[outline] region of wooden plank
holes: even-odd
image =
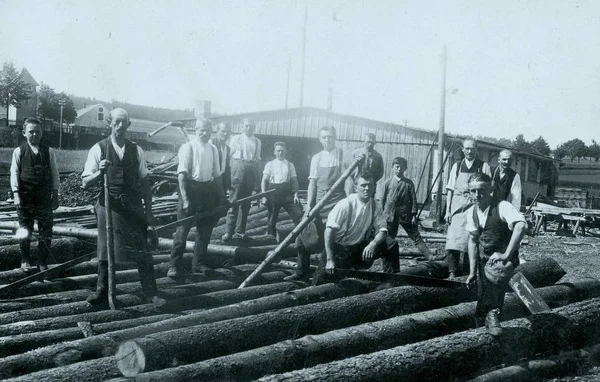
[[[513,290],[517,296],[524,304],[532,314],[549,312],[550,308],[531,284],[521,272],[516,272],[509,281],[509,285]]]

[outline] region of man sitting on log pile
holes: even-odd
[[[59,205],[58,200],[59,174],[53,149],[42,143],[41,144],[42,132],[41,122],[34,118],[27,118],[23,126],[23,134],[27,141],[14,150],[10,170],[10,182],[20,227],[28,231],[21,236],[20,244],[21,256],[21,268],[27,270],[31,267],[30,252],[31,233],[34,225],[34,219],[38,220],[39,233],[37,265],[40,271],[45,271],[47,267],[47,260],[50,254],[50,248],[52,235],[53,217],[52,210],[57,209]]]
[[[82,187],[86,188],[98,182],[104,183],[103,174],[107,171],[114,240],[115,263],[136,262],[143,292],[149,301],[158,306],[164,305],[166,301],[156,295],[157,290],[152,259],[146,250],[147,229],[154,219],[152,212],[152,193],[149,183],[145,157],[143,149],[124,137],[131,123],[127,111],[121,108],[116,108],[111,111],[108,121],[111,129],[110,136],[94,145],[89,151],[82,175]],[[98,225],[97,251],[98,255],[98,273],[97,290],[86,299],[91,304],[108,304],[108,265],[106,220],[107,216],[104,195],[104,187],[102,187],[95,208]],[[144,208],[141,204],[144,199]]]
[[[388,237],[387,224],[383,214],[383,210],[380,203],[372,198],[375,187],[373,176],[367,172],[362,172],[356,180],[356,193],[349,196],[337,203],[329,215],[326,225],[325,234],[325,248],[326,258],[325,271],[329,274],[334,274],[336,268],[368,268],[374,259],[383,258],[383,272],[391,273],[399,271],[399,253],[398,244],[394,238]]]
[[[195,127],[196,137],[191,137],[190,141],[181,146],[178,153],[178,170],[179,194],[177,212],[177,219],[180,220],[198,213],[211,210],[218,206],[227,204],[221,180],[221,170],[219,162],[219,153],[217,147],[209,142],[212,132],[212,121],[203,118],[196,121]],[[219,219],[218,214],[194,221],[190,221],[178,227],[175,233],[171,255],[171,259],[168,277],[177,279],[182,275],[182,259],[186,244],[187,236],[192,226],[196,227],[195,241],[192,268],[192,273],[204,273],[206,269],[206,254],[212,231]]]
[[[491,179],[487,174],[475,173],[469,177],[468,185],[470,193],[475,203],[467,212],[467,223],[466,228],[469,233],[468,249],[470,265],[470,273],[466,281],[468,285],[477,280],[478,292],[478,299],[476,309],[476,319],[481,320],[485,316],[485,325],[493,336],[501,335],[502,331],[500,326],[499,315],[504,303],[504,293],[514,269],[519,263],[518,250],[527,226],[524,217],[509,203],[492,196]]]

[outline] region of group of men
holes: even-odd
[[[391,162],[393,175],[383,183],[381,203],[374,199],[376,184],[384,175],[383,157],[374,149],[376,136],[367,133],[363,146],[350,155],[358,164],[345,184],[339,181],[347,166],[342,149],[336,146],[336,129],[331,126],[323,126],[317,134],[323,149],[311,158],[306,204],[303,211],[298,194],[298,177],[295,166],[286,159],[287,147],[285,142],[274,143],[274,157],[260,172],[261,142],[254,134],[255,123],[245,118],[243,133],[231,137],[231,126],[221,122],[214,131],[212,120],[202,118],[197,120],[194,129],[195,135],[178,149],[178,191],[177,220],[220,207],[223,212],[227,209],[227,231],[222,238],[223,243],[246,239],[245,232],[250,203],[247,199],[260,184],[260,191],[275,190],[260,201],[269,211],[267,234],[276,236],[278,215],[281,208],[285,209],[296,225],[321,201],[322,207],[315,219],[318,242],[308,245],[301,234],[297,239],[298,267],[288,280],[309,280],[310,253],[321,252],[320,265],[328,274],[334,274],[337,268],[367,268],[375,258],[381,258],[384,272],[399,271],[398,246],[395,238],[401,225],[427,259],[433,259],[418,231],[416,191],[413,182],[404,176],[409,161],[399,156]],[[488,164],[477,158],[476,142],[469,139],[463,142],[464,159],[453,166],[448,179],[447,219],[449,223],[446,250],[451,278],[460,275],[459,262],[463,255],[463,269],[468,269],[468,283],[478,280],[480,295],[478,312],[486,317],[486,325],[493,331],[499,331],[498,316],[504,296],[503,286],[486,279],[484,268],[486,263],[518,265],[518,247],[524,232],[525,220],[519,213],[521,190],[519,175],[511,169],[512,155],[507,149],[499,154],[499,166],[492,172]],[[82,186],[86,188],[98,182],[103,186],[95,206],[98,223],[98,288],[87,300],[93,304],[107,303],[108,299],[108,278],[105,188],[111,204],[116,262],[136,262],[143,291],[150,302],[161,306],[165,301],[158,296],[151,257],[146,250],[147,228],[153,223],[152,198],[144,152],[140,147],[124,137],[131,123],[125,109],[116,108],[109,113],[110,136],[94,145],[90,151],[82,175]],[[21,226],[32,232],[34,219],[38,220],[40,239],[38,266],[41,271],[46,270],[52,234],[52,210],[58,207],[58,172],[53,150],[40,143],[42,133],[40,121],[28,118],[22,127],[26,142],[14,151],[11,173],[11,185]],[[192,226],[196,227],[192,273],[206,272],[206,254],[212,231],[218,220],[219,213],[178,226],[175,233],[168,276],[177,279],[184,275],[182,260],[187,236]],[[22,268],[30,268],[29,235],[21,242]],[[104,174],[109,184],[104,187]]]

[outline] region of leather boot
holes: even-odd
[[[96,291],[89,296],[86,300],[89,303],[93,305],[108,304],[108,261],[100,261],[98,265],[98,272],[97,287]]]
[[[299,250],[297,258],[297,265],[296,272],[292,275],[288,276],[283,279],[285,281],[303,281],[308,282],[310,277],[310,255],[304,251]]]
[[[502,329],[500,324],[499,313],[499,309],[491,309],[487,314],[485,320],[485,325],[489,332],[493,336],[500,336],[502,333]]]

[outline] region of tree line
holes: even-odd
[[[171,109],[133,104],[116,100],[106,101],[93,98],[67,94],[63,92],[57,93],[52,87],[42,82],[37,93],[38,101],[37,116],[44,119],[59,121],[61,117],[61,102],[63,103],[62,120],[66,123],[73,123],[77,116],[76,110],[95,104],[102,103],[109,109],[120,107],[127,110],[131,118],[143,119],[164,122],[173,120],[194,118],[194,109]],[[37,95],[29,90],[29,86],[21,78],[21,74],[12,62],[4,62],[0,71],[0,107],[5,108],[7,117],[10,105],[19,109],[22,103]]]

